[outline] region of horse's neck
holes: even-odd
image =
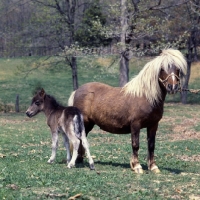
[[[50,98],[46,98],[44,103],[44,107],[43,111],[47,119],[48,119],[53,111],[56,110],[52,104],[51,99]]]
[[[160,84],[161,90],[161,100],[163,103],[163,105],[167,94],[167,92],[165,88],[162,84]]]

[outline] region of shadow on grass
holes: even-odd
[[[161,168],[161,173],[163,169],[164,170],[171,172],[170,173],[176,174],[180,174],[184,171],[182,170],[171,168]]]
[[[94,165],[97,164],[105,166],[105,165],[109,166],[125,168],[125,169],[129,169],[131,168],[129,163],[121,163],[110,161],[99,161],[99,160],[94,162]],[[182,170],[171,168],[158,168],[161,170],[161,174],[163,170],[165,170],[169,172],[169,173],[176,174],[180,174],[184,171]],[[83,163],[76,163],[75,166],[77,168],[83,168],[88,167],[89,169],[89,166],[88,162],[84,159]],[[148,171],[149,171],[147,165],[143,164],[141,164],[143,170]],[[64,158],[62,161],[58,162],[60,164],[66,164],[66,160]]]

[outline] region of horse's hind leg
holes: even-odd
[[[85,133],[83,130],[81,140],[82,140],[82,144],[85,149],[86,153],[88,157],[90,168],[92,170],[94,170],[95,169],[94,164],[94,162],[92,158],[89,150],[89,146],[86,136],[85,137]]]
[[[154,125],[155,126],[149,127],[147,129],[147,134],[148,150],[148,158],[147,156],[148,164],[148,169],[155,173],[159,173],[160,171],[157,166],[155,162],[154,157],[155,142],[156,132],[158,127],[158,123]]]
[[[58,132],[54,131],[52,131],[52,153],[50,159],[49,158],[48,163],[53,163],[55,159],[56,155],[56,152],[58,144]]]
[[[69,163],[71,159],[70,146],[69,140],[66,134],[65,133],[61,134],[63,135],[64,145],[66,149],[67,159],[67,163]]]

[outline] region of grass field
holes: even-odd
[[[133,199],[157,199],[161,200],[166,199],[188,199],[195,200],[200,199],[200,106],[198,103],[198,94],[193,97],[190,104],[184,105],[177,103],[170,103],[174,98],[169,99],[165,105],[165,110],[163,118],[160,123],[157,135],[155,155],[157,164],[161,170],[161,174],[152,174],[147,170],[146,159],[147,148],[146,139],[146,130],[141,131],[139,158],[145,172],[143,175],[137,175],[132,172],[129,165],[129,161],[131,154],[130,135],[115,135],[104,132],[97,127],[89,134],[88,138],[90,145],[90,150],[95,162],[96,171],[90,171],[87,159],[81,164],[76,165],[76,168],[71,169],[67,169],[65,162],[66,153],[62,144],[62,140],[60,137],[58,150],[56,160],[54,164],[46,164],[51,152],[51,137],[43,113],[30,119],[25,116],[24,111],[30,104],[33,89],[37,86],[43,86],[47,92],[54,95],[60,101],[66,105],[68,97],[72,90],[70,69],[63,67],[47,69],[46,66],[39,67],[39,71],[33,71],[27,78],[17,70],[17,66],[24,69],[24,62],[28,62],[21,59],[0,59],[0,74],[1,90],[0,101],[2,105],[2,111],[0,115],[0,199],[12,200],[21,199],[25,200],[46,199],[67,199],[76,195],[82,200]],[[87,61],[81,60],[81,66],[79,69],[79,85],[91,81],[99,81],[114,85],[118,85],[117,60],[114,66],[110,67],[109,63],[114,62],[109,58],[103,59],[91,60],[87,66]],[[143,60],[141,61],[134,61],[131,63],[136,65],[130,65],[131,76],[138,72],[141,67],[147,62]],[[9,110],[13,111],[13,106],[16,94],[20,95],[21,113],[8,112]],[[198,77],[195,76],[197,72],[193,73],[191,83],[191,88],[200,88]],[[195,69],[198,70],[198,64],[195,64]]]

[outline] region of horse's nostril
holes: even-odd
[[[175,84],[174,89],[175,90],[177,90],[179,85],[177,84]]]
[[[170,84],[168,84],[168,89],[172,90],[173,86]]]
[[[30,116],[30,114],[27,110],[26,114],[29,118]]]

